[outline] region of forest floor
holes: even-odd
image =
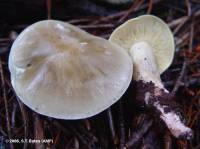
[[[136,0],[132,3],[121,6],[103,3],[96,3],[95,0],[79,0],[70,1],[58,0],[51,2],[51,0],[42,1],[38,0],[33,1],[17,0],[9,1],[5,0],[1,0],[0,5],[0,103],[0,149],[9,148],[29,148],[45,148],[86,149],[139,148],[146,149],[200,149],[200,0]],[[173,62],[169,69],[162,74],[161,78],[166,88],[175,96],[177,101],[182,107],[183,113],[186,118],[186,124],[195,131],[193,138],[189,141],[174,138],[167,129],[161,120],[151,115],[143,109],[138,107],[132,102],[134,100],[133,91],[134,82],[132,83],[122,99],[105,111],[93,117],[87,119],[71,121],[65,120],[59,120],[40,115],[34,112],[24,105],[16,96],[11,85],[8,67],[8,57],[11,46],[19,33],[27,26],[37,21],[47,19],[55,19],[62,20],[75,25],[92,34],[108,39],[113,30],[128,19],[136,17],[143,14],[153,14],[163,19],[169,26],[173,32],[175,38],[176,50]],[[9,139],[54,139],[48,143],[8,143]]]

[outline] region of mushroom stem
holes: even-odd
[[[181,110],[177,104],[172,99],[172,97],[169,92],[164,86],[161,81],[160,77],[160,73],[157,65],[155,57],[154,57],[152,48],[148,43],[144,42],[138,42],[131,47],[130,52],[131,55],[133,60],[134,74],[133,75],[134,79],[137,83],[136,84],[137,93],[136,97],[142,104],[151,109],[156,113],[160,115],[159,116],[164,122],[173,135],[178,138],[183,138],[190,139],[192,136],[192,130],[185,125],[181,115],[180,114]]]

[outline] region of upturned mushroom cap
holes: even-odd
[[[34,24],[25,29],[18,37],[13,44],[9,57],[9,68],[11,75],[12,85],[17,95],[23,103],[38,113],[48,116],[61,119],[77,119],[89,117],[99,113],[107,108],[117,101],[121,97],[128,87],[132,77],[132,62],[126,51],[115,45],[103,39],[91,35],[72,25],[59,21],[47,20],[49,21],[42,21]]]
[[[174,49],[174,40],[173,35],[171,31],[165,22],[163,22],[160,18],[150,15],[144,15],[133,19],[129,20],[120,26],[116,29],[114,31],[111,35],[109,41],[110,41],[117,44],[125,49],[129,51],[132,46],[136,43],[141,42],[146,42],[152,47],[156,61],[160,74],[166,70],[170,65],[173,59],[175,47]]]

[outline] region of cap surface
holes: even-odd
[[[174,49],[174,40],[173,35],[171,31],[165,22],[163,22],[160,18],[150,15],[144,15],[133,19],[129,20],[120,26],[116,29],[114,31],[111,35],[109,41],[110,41],[117,44],[125,49],[129,51],[133,44],[140,42],[146,42],[152,47],[156,60],[160,74],[166,70],[170,65],[173,59],[175,47]]]
[[[9,68],[11,75],[12,85],[21,101],[33,110],[41,114],[52,117],[62,119],[77,119],[89,117],[99,113],[107,108],[117,101],[121,97],[128,87],[132,77],[132,62],[130,56],[122,48],[107,41],[89,34],[82,30],[72,25],[59,21],[49,20],[47,21],[42,21],[34,24],[25,29],[18,37],[13,44],[9,57]]]

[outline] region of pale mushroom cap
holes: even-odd
[[[89,117],[99,113],[107,108],[117,101],[121,97],[128,87],[132,77],[132,62],[130,56],[122,48],[107,41],[89,34],[74,26],[60,21],[49,20],[47,21],[41,21],[30,26],[21,33],[15,41],[11,49],[9,57],[9,68],[11,75],[12,85],[16,93],[23,103],[38,113],[48,116],[61,119],[79,119]]]
[[[156,60],[160,74],[166,70],[170,65],[172,62],[174,54],[175,47],[174,46],[174,40],[173,35],[171,31],[165,22],[163,22],[160,18],[150,15],[145,15],[129,20],[120,26],[116,29],[114,31],[111,35],[109,41],[110,41],[117,44],[125,49],[129,51],[133,44],[140,42],[146,42],[152,47]]]

